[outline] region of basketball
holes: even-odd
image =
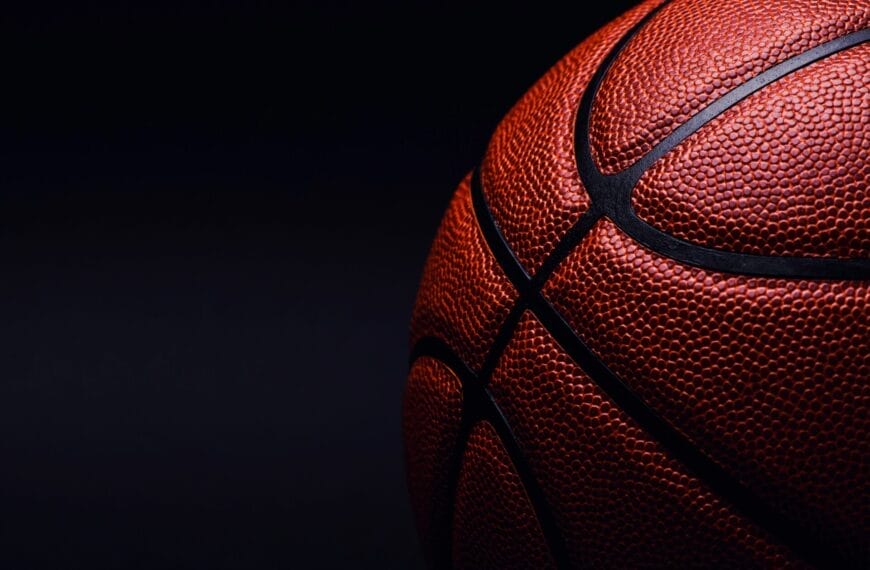
[[[865,567],[870,563],[868,495],[870,368],[870,199],[868,195],[870,139],[870,3],[859,1],[782,0],[776,1],[672,0],[643,2],[585,40],[542,77],[499,123],[479,164],[459,183],[429,252],[412,317],[410,368],[403,401],[403,427],[409,489],[423,552],[432,568]]]

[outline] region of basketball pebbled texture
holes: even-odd
[[[649,564],[651,551],[674,567],[748,566],[757,560],[768,560],[778,565],[793,561],[790,553],[720,500],[612,402],[555,341],[533,314],[526,312],[492,377],[492,389],[537,474],[566,538],[571,566],[613,566],[628,568]]]
[[[611,174],[629,166],[696,112],[726,92],[772,66],[822,43],[866,27],[868,18],[867,2],[847,0],[778,0],[774,2],[679,2],[662,10],[657,17],[641,30],[616,61],[602,84],[591,117],[590,130],[593,155],[601,171]]]
[[[523,486],[493,428],[484,420],[475,425],[468,440],[456,490],[453,532],[454,558],[456,565],[465,568],[511,568],[521,566],[546,570],[555,568],[541,530]]]
[[[644,5],[627,13],[599,31],[572,51],[530,89],[501,122],[492,137],[481,167],[481,175],[492,209],[509,244],[529,271],[535,271],[559,239],[588,208],[589,198],[577,173],[573,142],[574,123],[579,102],[585,87],[608,52],[624,34],[650,10],[650,5]]]
[[[866,186],[870,176],[870,138],[866,130],[870,108],[870,45],[864,44],[839,53],[782,78],[721,115],[660,160],[642,177],[633,193],[633,207],[640,218],[676,237],[709,247],[726,244],[730,250],[763,255],[795,255],[845,258],[870,256],[870,195]]]
[[[460,185],[451,201],[429,254],[412,317],[412,345],[425,336],[437,337],[448,343],[469,366],[479,367],[498,329],[517,297],[515,290],[490,253],[472,212],[469,176]]]
[[[439,530],[430,527],[432,521],[447,515],[449,460],[458,440],[462,410],[462,391],[460,383],[453,372],[444,364],[435,359],[423,357],[415,361],[408,378],[404,404],[403,429],[407,437],[406,462],[417,527],[424,538],[423,547],[428,558],[433,556],[433,550],[437,545],[433,543]]]
[[[866,538],[864,527],[854,524],[862,519],[867,504],[855,500],[870,453],[870,440],[857,436],[870,433],[870,418],[866,415],[868,396],[867,324],[870,320],[870,287],[850,282],[771,279],[722,274],[684,266],[639,247],[607,220],[601,220],[546,284],[543,293],[601,359],[669,422],[678,427],[693,443],[749,484],[762,498],[815,531],[827,530],[842,551],[858,551]],[[693,322],[690,330],[673,325],[679,322]]]
[[[870,106],[868,75],[870,5],[865,2],[675,0],[644,2],[587,39],[548,72],[516,105],[497,128],[478,170],[460,183],[430,251],[411,322],[412,366],[405,392],[403,419],[409,486],[423,548],[430,565],[443,568],[806,567],[865,567],[870,565],[870,414],[870,202],[867,197]]]

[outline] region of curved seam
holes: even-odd
[[[839,556],[810,533],[782,515],[730,474],[655,411],[602,361],[587,346],[563,317],[537,289],[530,289],[527,284],[516,284],[517,288],[529,290],[527,298],[518,300],[530,309],[553,338],[573,360],[612,401],[711,489],[769,534],[778,538],[800,557],[820,566],[833,561],[839,562]],[[472,198],[480,203],[474,210],[484,215],[478,221],[485,237],[493,250],[509,249],[491,213],[487,208],[482,188],[479,184],[472,184]],[[519,271],[505,269],[506,274],[518,275]],[[508,257],[502,253],[498,258],[500,263]],[[842,561],[839,566],[847,565]]]
[[[516,457],[508,450],[515,469],[520,472],[519,461],[530,480],[521,477],[558,567],[567,567],[567,555],[559,532],[552,520],[552,513],[524,458],[514,433],[485,385],[510,340],[524,310],[528,307],[568,353],[612,399],[659,441],[672,439],[669,449],[691,469],[694,462],[707,477],[699,475],[712,489],[725,497],[771,534],[780,538],[798,555],[817,563],[830,563],[838,560],[837,555],[821,545],[816,539],[769,507],[667,423],[598,359],[560,314],[540,293],[540,289],[555,269],[583,238],[601,216],[606,215],[640,244],[683,263],[717,271],[778,277],[841,278],[843,274],[862,279],[870,278],[870,260],[837,260],[749,255],[697,246],[661,232],[638,218],[631,209],[630,195],[636,180],[629,185],[625,182],[633,167],[610,177],[600,174],[591,157],[588,136],[588,124],[592,103],[602,80],[620,52],[649,20],[669,2],[664,2],[652,10],[621,38],[604,59],[584,92],[575,125],[575,148],[578,172],[590,196],[591,206],[563,237],[532,278],[509,246],[485,200],[478,171],[473,178],[472,196],[477,223],[493,255],[519,293],[517,301],[497,334],[479,374],[475,375],[446,345],[442,343],[473,380],[471,384],[492,406],[486,415],[494,414],[495,428],[505,448],[512,447]],[[650,164],[669,151],[663,143],[676,145],[705,124],[744,98],[784,75],[847,47],[866,41],[867,29],[824,44],[784,61],[726,94],[683,124],[638,161],[650,160]],[[705,120],[700,115],[734,92],[786,64],[794,66],[816,50],[838,41],[852,41],[861,34],[861,40],[803,63],[755,88]],[[687,254],[682,242],[692,251],[710,257],[712,250],[733,263],[738,257],[745,258],[739,267],[719,267],[725,261],[715,261],[713,266],[706,267],[707,259],[698,260]],[[469,432],[476,420],[472,421],[463,398],[463,422]],[[454,491],[464,449],[464,441],[457,451],[456,476],[452,477]],[[653,426],[652,431],[624,406],[631,408]],[[421,355],[418,349],[428,339],[422,339],[415,347],[415,354]],[[533,498],[531,488],[540,493],[540,503]],[[696,118],[697,124],[693,130],[686,125]],[[585,128],[576,128],[585,116]],[[552,527],[550,532],[545,528],[545,518]],[[636,176],[638,181],[649,164]],[[477,413],[477,419],[491,419]],[[658,241],[659,248],[648,245]],[[785,264],[796,269],[784,269]]]
[[[575,122],[575,156],[579,175],[594,208],[602,209],[623,232],[648,249],[684,264],[716,272],[765,277],[798,279],[870,280],[870,259],[842,259],[811,257],[758,255],[707,247],[678,238],[656,228],[638,217],[631,205],[631,196],[635,187],[649,168],[682,142],[726,111],[767,86],[796,71],[830,56],[870,40],[870,29],[863,29],[825,42],[781,62],[727,92],[684,122],[629,168],[608,176],[599,170],[592,157],[589,130],[595,96],[613,62],[601,68],[593,77],[582,98]],[[544,280],[578,243],[577,236],[567,234],[545,262],[547,269]]]
[[[472,180],[472,200],[478,228],[491,251],[518,291],[518,299],[497,334],[480,371],[477,375],[463,362],[461,368],[466,372],[466,378],[474,378],[473,386],[481,386],[496,413],[496,425],[502,425],[507,428],[498,433],[503,445],[513,450],[511,456],[515,469],[519,470],[522,464],[525,476],[523,483],[548,544],[551,553],[558,568],[569,568],[569,561],[563,537],[555,524],[551,508],[526,462],[521,449],[505,417],[487,389],[486,385],[497,363],[510,340],[522,314],[526,307],[525,299],[534,286],[523,266],[516,258],[503,237],[497,241],[504,247],[498,247],[484,232],[481,219],[496,223],[484,202],[482,211],[480,200],[475,200],[475,187],[481,188],[479,168],[475,170]],[[446,545],[439,565],[448,568],[452,567],[452,512],[457,482],[468,434],[474,422],[466,407],[467,402],[464,395],[460,439],[457,444],[452,463],[448,483],[448,517],[444,525],[447,530],[445,540]],[[605,57],[606,67],[629,42],[670,0],[665,0],[643,17],[624,34]],[[585,218],[591,227],[599,213],[591,210]],[[580,225],[575,225],[574,234],[587,231]],[[420,345],[419,341],[412,352],[412,363]],[[444,344],[440,350],[445,348],[460,362],[457,356]],[[484,200],[482,190],[476,193]],[[500,235],[500,229],[495,225],[496,230]]]
[[[454,373],[461,383],[463,394],[463,409],[457,441],[448,471],[448,503],[445,516],[450,524],[441,526],[447,528],[446,545],[436,562],[439,567],[447,568],[451,567],[452,540],[451,531],[457,485],[470,432],[482,420],[488,421],[495,431],[501,444],[521,482],[554,562],[558,568],[569,568],[567,550],[543,491],[534,475],[509,422],[491,393],[479,377],[447,344],[436,337],[423,337],[413,347],[410,362],[411,367],[421,357],[429,357],[437,360]],[[516,327],[512,324],[510,330]]]

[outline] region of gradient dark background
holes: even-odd
[[[3,122],[0,131],[0,372],[0,568],[418,568],[421,564],[405,488],[400,431],[401,392],[407,365],[407,324],[427,248],[455,184],[476,164],[497,121],[529,86],[578,41],[633,3],[612,1],[595,8],[558,2],[310,2],[39,3],[4,14]]]

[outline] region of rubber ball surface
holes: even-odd
[[[480,165],[459,184],[430,251],[411,322],[411,365],[404,398],[403,421],[409,487],[424,554],[432,568],[870,567],[870,196],[870,3],[850,0],[672,0],[644,2],[588,38],[552,68],[512,109],[497,128]]]

